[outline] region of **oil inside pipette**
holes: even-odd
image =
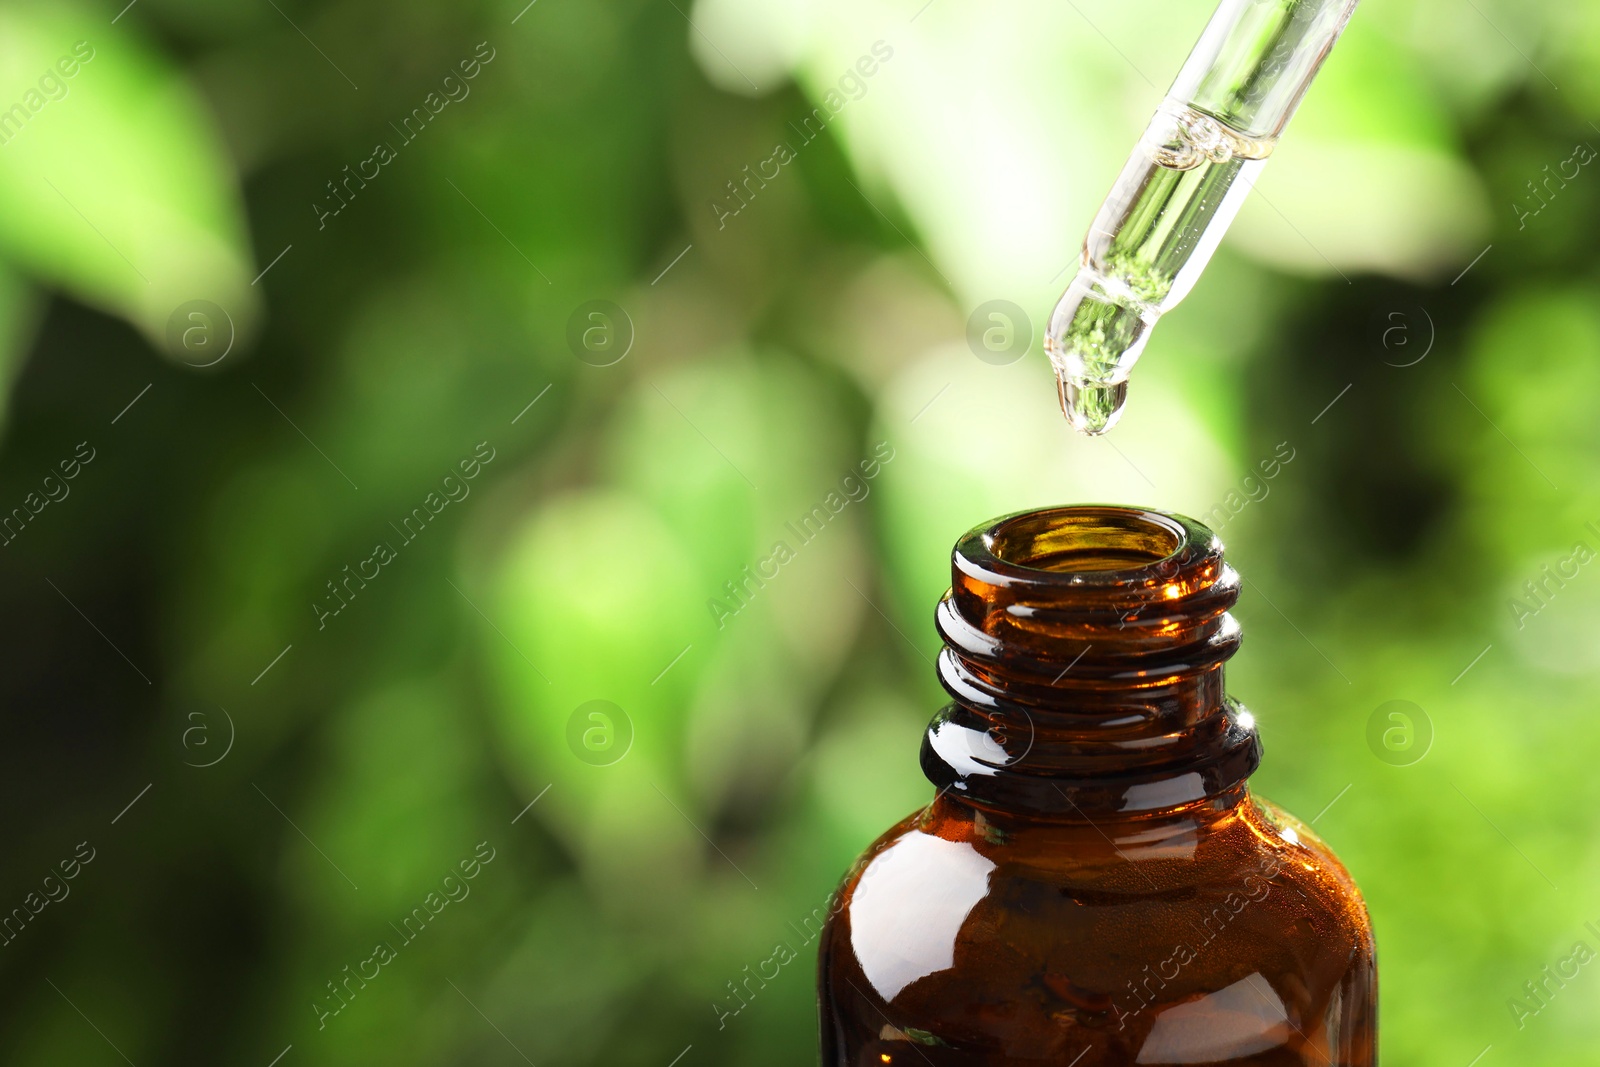
[[[1080,269],[1052,313],[1044,342],[1056,373],[1063,412],[1075,430],[1092,436],[1104,433],[1117,422],[1126,400],[1128,375],[1159,316],[1180,301],[1192,287],[1271,152],[1274,140],[1250,137],[1215,118],[1169,97],[1160,107],[1093,222],[1082,249]]]

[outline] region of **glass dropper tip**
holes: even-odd
[[[1087,436],[1100,436],[1109,431],[1120,420],[1127,398],[1127,382],[1100,382],[1074,381],[1059,374],[1057,378],[1059,396],[1063,413],[1074,430]]]

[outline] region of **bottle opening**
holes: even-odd
[[[1066,507],[1027,513],[999,522],[984,533],[985,547],[996,560],[1014,567],[1056,573],[1078,573],[1132,571],[1163,562],[1177,554],[1189,538],[1183,525],[1165,515],[1136,509],[1102,507]]]
[[[924,746],[923,771],[938,786],[995,807],[1135,813],[1230,794],[1260,759],[1253,723],[1226,697],[1222,666],[1240,644],[1240,630],[1228,612],[1239,596],[1240,576],[1223,560],[1223,546],[1210,529],[1183,516],[1114,505],[1063,506],[1006,516],[972,530],[958,541],[952,556],[952,585],[935,614],[944,647],[938,661],[939,679],[953,700],[931,727]]]

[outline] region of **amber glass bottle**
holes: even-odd
[[[884,834],[848,872],[823,935],[819,968],[822,1062],[826,1067],[989,1065],[1092,1067],[1151,1064],[1367,1067],[1375,1063],[1376,977],[1371,927],[1357,889],[1332,852],[1302,823],[1250,794],[1245,781],[1260,761],[1254,718],[1224,692],[1223,664],[1240,645],[1240,629],[1229,614],[1240,585],[1214,533],[1187,518],[1121,507],[1068,507],[1009,516],[965,535],[953,552],[953,587],[938,606],[939,678],[953,700],[933,719],[922,746],[922,769],[938,790],[933,802]]]

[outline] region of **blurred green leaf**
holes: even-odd
[[[14,0],[0,7],[0,67],[12,78],[0,92],[0,195],[10,207],[0,215],[0,254],[30,274],[135,324],[155,346],[165,350],[168,318],[187,301],[208,300],[224,309],[240,336],[252,328],[258,309],[237,182],[204,109],[182,75],[142,41],[132,21],[110,26],[101,9]]]

